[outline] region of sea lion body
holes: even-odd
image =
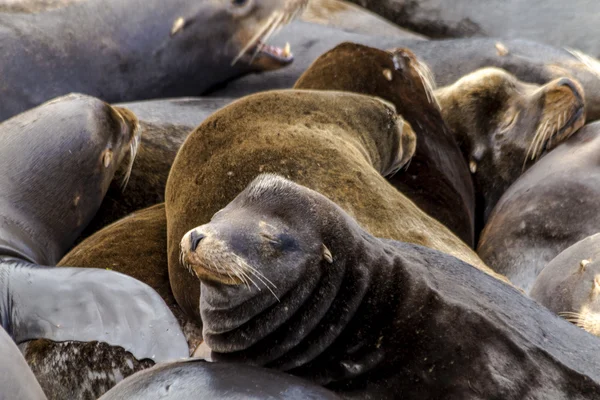
[[[600,119],[600,63],[593,58],[580,53],[575,54],[563,49],[531,41],[515,39],[510,40],[489,38],[477,38],[424,41],[420,40],[374,36],[351,33],[300,21],[296,21],[283,29],[281,36],[288,39],[297,56],[295,62],[287,68],[270,72],[263,76],[249,75],[230,82],[223,88],[211,91],[210,96],[221,97],[236,97],[270,89],[280,89],[292,87],[297,80],[319,56],[344,42],[351,42],[381,49],[408,48],[429,67],[438,86],[448,86],[464,76],[481,68],[494,67],[504,69],[521,81],[542,85],[559,78],[567,77],[577,80],[584,89],[588,121]]]
[[[528,293],[537,277],[544,267],[561,252],[575,243],[600,231],[600,203],[598,203],[600,182],[599,158],[600,148],[600,124],[595,123],[587,125],[542,158],[513,184],[500,199],[491,215],[481,236],[478,246],[478,254],[497,272],[507,276],[515,285],[523,289]]]
[[[486,268],[466,245],[441,224],[428,216],[382,178],[406,163],[414,151],[414,134],[389,105],[375,98],[343,92],[289,90],[263,93],[241,99],[211,116],[189,136],[177,156],[168,179],[166,193],[166,206],[168,229],[169,276],[174,296],[179,304],[190,317],[198,313],[199,285],[179,262],[179,243],[183,234],[193,227],[207,222],[212,214],[229,201],[260,173],[275,171],[325,193],[355,215],[363,226],[385,237],[394,237],[425,244],[462,257],[478,267]]]
[[[99,400],[151,400],[156,399],[199,400],[203,399],[226,400],[238,399],[253,400],[302,400],[306,399],[333,400],[340,399],[337,395],[311,383],[290,375],[275,371],[242,365],[223,363],[209,363],[199,360],[191,360],[161,365],[134,375],[121,383],[103,396]]]
[[[5,56],[0,67],[5,82],[0,91],[4,99],[0,112],[0,121],[37,105],[47,100],[71,92],[80,92],[96,96],[111,103],[165,97],[198,95],[212,86],[248,72],[281,67],[292,61],[291,55],[284,58],[268,49],[259,52],[251,66],[246,58],[231,66],[232,62],[251,40],[281,3],[270,0],[260,0],[251,8],[246,5],[238,6],[228,1],[212,1],[174,0],[167,3],[158,0],[151,4],[145,0],[122,1],[86,0],[64,7],[35,14],[17,13],[0,14],[0,42]]]
[[[20,351],[9,335],[5,331],[1,326],[0,329],[0,354],[3,358],[0,362],[0,386],[2,389],[0,395],[0,399],[5,400],[13,399],[30,400],[46,400],[46,397],[35,377],[25,361]]]
[[[121,347],[140,359],[163,361],[186,357],[189,353],[185,339],[177,322],[159,295],[150,287],[132,278],[105,269],[51,268],[67,251],[98,209],[119,165],[125,165],[122,183],[126,183],[139,141],[139,122],[129,110],[111,106],[101,100],[88,96],[74,94],[55,99],[0,124],[1,150],[0,163],[3,173],[0,178],[0,323],[18,345],[41,338],[55,342],[76,341],[98,341]],[[64,352],[57,362],[65,362],[68,356]]]
[[[394,104],[398,113],[409,122],[417,136],[416,151],[408,166],[398,173],[388,178],[389,182],[428,214],[446,226],[470,246],[474,246],[474,225],[475,199],[471,177],[466,163],[451,131],[444,121],[432,92],[432,84],[428,79],[428,71],[410,51],[398,48],[392,53],[369,47],[351,43],[344,43],[319,57],[295,84],[295,89],[330,90],[348,91],[380,97]]]
[[[542,269],[531,290],[531,297],[552,311],[596,336],[600,336],[600,303],[598,295],[600,291],[600,245],[600,234],[595,234],[576,243],[562,252]]]
[[[483,68],[465,76],[452,85],[436,90],[435,96],[441,107],[443,117],[450,127],[472,174],[477,201],[475,219],[477,237],[501,196],[520,175],[534,164],[541,155],[567,139],[585,124],[586,112],[583,90],[577,81],[567,78],[556,79],[542,86],[519,81],[512,75],[498,68]]]
[[[346,398],[378,399],[421,398],[590,399],[600,396],[600,341],[554,315],[514,289],[446,254],[417,245],[376,238],[365,231],[341,208],[317,192],[272,175],[258,178],[231,203],[214,215],[210,222],[187,232],[181,240],[182,260],[202,281],[200,304],[205,342],[211,350],[209,357],[212,361],[241,362],[285,371],[323,385]]]

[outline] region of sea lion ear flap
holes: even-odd
[[[331,264],[333,263],[333,259],[332,255],[330,251],[325,244],[322,244],[322,248],[321,246],[323,258],[327,261],[327,263]]]

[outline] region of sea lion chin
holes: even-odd
[[[477,199],[476,224],[479,231],[502,195],[514,181],[544,153],[561,143],[584,125],[586,116],[583,88],[577,81],[567,78],[560,78],[541,86],[522,82],[506,71],[496,68],[483,68],[464,77],[452,85],[436,90],[435,94],[441,106],[444,118],[453,130],[473,177]]]

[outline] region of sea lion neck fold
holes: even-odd
[[[246,361],[283,370],[299,368],[329,351],[343,331],[345,335],[366,317],[358,311],[364,302],[388,311],[384,301],[396,280],[392,273],[393,258],[380,248],[381,242],[364,231],[336,205],[317,193],[272,175],[263,175],[257,179],[228,206],[215,215],[211,223],[191,231],[181,240],[184,256],[196,268],[212,264],[214,273],[219,270],[234,274],[236,267],[227,264],[227,257],[221,253],[218,260],[207,254],[214,245],[213,238],[227,244],[218,250],[224,252],[233,251],[235,239],[245,241],[247,250],[235,255],[252,263],[264,280],[273,283],[272,294],[276,301],[261,304],[258,288],[240,283],[232,285],[216,283],[200,275],[202,282],[200,305],[204,327],[204,339],[213,352],[214,360]],[[287,229],[303,250],[299,253],[291,251],[292,256],[275,254],[265,250],[265,245],[255,238],[261,223],[270,224],[280,220],[280,229]],[[333,372],[319,382],[324,383],[353,376],[352,370],[335,368]],[[371,327],[377,326],[377,316],[371,315],[367,318]],[[195,235],[207,235],[197,244],[189,241]],[[300,219],[295,215],[296,206],[306,211]],[[237,239],[230,232],[241,232],[241,238]],[[250,211],[240,220],[240,210]],[[368,340],[357,331],[357,340]],[[219,309],[216,313],[212,303],[219,303]],[[381,356],[369,353],[377,361]],[[263,287],[264,297],[271,296]]]

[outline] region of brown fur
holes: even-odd
[[[418,138],[415,155],[406,169],[388,179],[391,184],[408,197],[427,213],[442,223],[468,244],[473,247],[474,231],[474,192],[468,168],[450,130],[443,120],[439,108],[432,101],[433,97],[418,70],[423,67],[410,51],[400,48],[393,53],[353,43],[344,43],[318,58],[296,83],[295,89],[339,90],[377,96],[393,103],[399,113],[411,124]],[[394,53],[398,66],[394,66]]]
[[[585,107],[583,90],[577,81],[565,78],[555,80],[543,86],[521,82],[506,71],[496,68],[485,68],[467,75],[454,84],[436,91],[436,96],[442,107],[442,114],[454,132],[463,154],[470,166],[476,191],[476,232],[480,231],[500,197],[519,176],[532,165],[546,149],[551,149],[577,131],[585,123]]]
[[[166,209],[168,225],[168,249],[170,282],[177,302],[187,314],[198,316],[199,281],[179,263],[179,243],[186,232],[209,221],[212,215],[225,206],[260,173],[273,172],[322,193],[355,217],[361,225],[377,236],[416,243],[442,250],[490,272],[473,251],[445,227],[427,215],[385,181],[381,173],[392,168],[401,154],[397,115],[381,102],[373,98],[349,93],[287,90],[262,93],[246,97],[213,114],[189,136],[177,156],[167,183],[166,196]]]

